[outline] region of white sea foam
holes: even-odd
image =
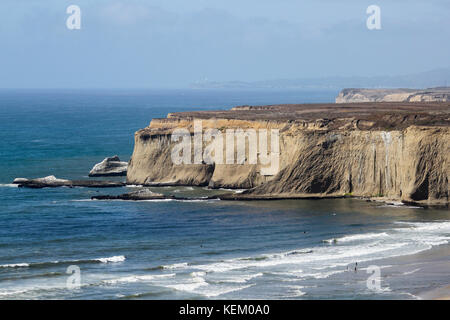
[[[244,275],[239,275],[235,276],[231,275],[232,276],[225,276],[220,279],[220,282],[229,283],[245,283],[255,278],[257,278],[263,276],[263,273],[254,273],[256,274]]]
[[[183,282],[174,284],[167,285],[167,287],[177,290],[182,291],[187,291],[192,292],[198,288],[204,286],[208,286],[208,284],[203,277],[199,276],[195,276]]]
[[[104,263],[108,263],[121,262],[126,260],[125,256],[111,256],[113,257],[108,257],[92,259],[87,259],[65,260],[60,261],[56,260],[54,261],[32,262],[28,263],[22,262],[24,263],[6,264],[0,265],[0,268],[14,268],[37,267],[44,267],[48,265],[59,264],[66,264],[89,263],[97,262]]]
[[[407,275],[411,274],[416,273],[416,272],[421,270],[421,268],[419,268],[409,271],[403,272],[402,275]]]
[[[243,285],[237,285],[211,284],[206,281],[204,277],[198,275],[202,273],[197,273],[197,275],[178,283],[166,285],[166,287],[179,291],[183,291],[192,293],[202,295],[206,297],[215,297],[232,292],[238,291],[252,286],[255,284]]]
[[[178,263],[170,265],[164,265],[163,264],[162,269],[180,269],[184,268],[188,266],[188,263],[184,262],[185,263]]]
[[[396,224],[406,226],[402,228],[397,228],[393,230],[403,237],[406,235],[413,241],[423,245],[434,246],[445,244],[450,242],[450,221],[446,221],[444,222],[399,222]]]
[[[147,199],[145,200],[135,200],[131,201],[131,202],[135,203],[136,202],[165,202],[178,201],[175,199]],[[130,201],[131,200],[115,199],[94,199],[91,201],[109,202],[130,202]]]
[[[330,271],[326,272],[310,273],[305,273],[300,275],[301,278],[307,278],[311,277],[317,279],[325,279],[333,275],[338,274],[345,272],[346,271],[342,269],[340,270]]]
[[[70,293],[67,289],[65,276],[63,280],[64,281],[58,280],[51,282],[46,278],[42,278],[41,281],[27,284],[26,286],[14,288],[9,288],[4,290],[0,290],[0,298],[4,297],[9,298],[11,297],[23,299],[31,299],[35,297],[42,297],[42,293],[45,292],[53,295],[55,291],[61,299],[61,294]],[[172,274],[150,275],[133,275],[127,276],[104,280],[100,279],[97,277],[89,277],[89,275],[85,275],[81,284],[80,287],[89,287],[103,285],[112,285],[142,282],[155,282],[159,285],[160,283],[164,284],[164,282],[171,278],[176,276],[173,272]]]
[[[126,260],[125,256],[121,255],[122,256],[115,256],[103,258],[94,259],[103,263],[114,262],[122,262]]]
[[[5,296],[19,295],[27,292],[27,290],[3,290],[5,291],[0,291],[0,297]]]
[[[49,294],[56,291],[60,294],[68,293],[71,291],[67,289],[65,281],[55,282],[49,284],[48,279],[43,279],[38,284],[34,283],[16,288],[11,288],[4,290],[0,290],[0,297],[5,297],[8,299],[33,299],[42,297],[43,292]],[[91,284],[86,283],[82,283],[79,287],[86,287]],[[59,295],[60,299],[62,297]]]
[[[29,264],[27,263],[19,263],[15,264],[8,264],[0,265],[0,268],[16,268],[29,267]]]
[[[0,187],[6,187],[17,188],[18,186],[18,184],[0,184]]]
[[[198,277],[202,277],[206,275],[206,273],[204,272],[194,272],[190,273],[190,276],[195,277],[193,278]]]
[[[396,224],[401,225],[408,226],[413,229],[417,231],[436,231],[440,230],[446,232],[450,231],[450,221],[436,222],[408,222],[398,221],[400,222],[396,222]],[[394,229],[397,230],[403,230],[401,229]]]
[[[176,199],[175,201],[188,203],[205,202],[210,202],[219,200],[217,199],[208,199],[204,198],[206,199],[199,199],[187,200],[189,199],[180,200]]]
[[[299,279],[310,278],[323,279],[345,271],[348,265],[385,258],[418,253],[439,244],[450,243],[450,221],[442,222],[410,222],[398,223],[401,227],[376,233],[357,234],[345,236],[337,239],[336,246],[319,246],[297,250],[224,260],[195,265],[181,264],[176,265],[180,269],[188,268],[214,276],[213,281],[245,283],[250,279],[246,278],[250,274],[261,276],[261,272],[267,272],[276,276],[277,272],[281,276],[289,276]],[[199,282],[185,284],[196,287],[200,286]]]
[[[288,286],[287,289],[287,294],[283,297],[287,298],[291,298],[298,297],[305,295],[306,293],[301,290],[302,289],[306,288],[303,286]]]
[[[210,298],[215,297],[216,297],[229,293],[243,290],[251,287],[255,285],[254,284],[250,284],[250,285],[237,286],[213,287],[199,288],[205,290],[198,290],[196,293],[203,295]]]
[[[379,208],[395,208],[412,209],[423,209],[423,207],[407,205],[402,203],[387,203],[376,207]]]
[[[390,287],[384,286],[383,288],[383,286],[378,290],[376,290],[376,292],[381,293],[388,293],[392,291]]]
[[[106,284],[130,283],[139,282],[152,281],[160,279],[170,278],[175,276],[175,274],[165,274],[161,275],[135,275],[122,277],[113,279],[103,280],[102,282]]]
[[[241,193],[247,190],[248,189],[234,189],[222,188],[217,189],[223,191],[228,191],[236,193]],[[212,189],[207,189],[210,190]]]
[[[383,233],[374,233],[360,234],[345,236],[340,238],[336,238],[325,240],[325,242],[334,243],[350,242],[371,239],[382,238],[389,237],[389,235],[385,232],[381,232]]]
[[[395,250],[405,245],[402,243],[394,243],[383,246],[352,246],[351,250],[349,246],[333,247],[311,248],[308,254],[292,254],[292,251],[282,253],[259,256],[252,259],[247,258],[231,259],[208,264],[191,266],[197,269],[207,272],[225,272],[244,269],[267,268],[289,265],[293,265],[297,266],[306,265],[309,267],[322,266],[325,264],[332,267],[343,266],[356,261],[370,260],[370,257],[376,256],[383,257],[383,252]]]

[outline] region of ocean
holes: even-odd
[[[132,202],[120,201],[91,201],[91,195],[123,193],[140,188],[136,186],[111,189],[67,188],[33,190],[16,187],[10,183],[17,177],[35,178],[51,175],[68,179],[85,179],[92,166],[108,156],[116,155],[128,162],[133,150],[134,132],[148,125],[153,117],[164,117],[170,112],[229,108],[238,105],[255,105],[285,103],[333,102],[337,91],[259,90],[185,90],[1,90],[0,98],[0,299],[416,299],[418,292],[428,290],[450,278],[447,272],[424,273],[423,261],[412,259],[399,264],[398,259],[448,246],[450,239],[450,211],[364,201],[355,199],[232,202],[212,200],[198,201],[161,200]],[[195,187],[154,187],[152,191],[187,196],[205,196],[224,191]],[[376,290],[367,283],[373,266],[380,269],[380,285]]]

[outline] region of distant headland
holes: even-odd
[[[340,92],[336,99],[336,103],[368,102],[446,102],[450,101],[450,87],[436,87],[438,88],[420,89],[345,89]]]
[[[260,106],[242,106],[223,111],[208,111],[172,113],[163,119],[153,119],[148,127],[136,132],[134,152],[128,166],[127,183],[141,185],[177,185],[208,186],[212,188],[226,188],[249,189],[241,193],[221,197],[225,199],[242,200],[347,197],[354,197],[398,201],[423,205],[437,205],[448,206],[449,202],[450,102],[378,103],[280,105]],[[172,145],[171,136],[176,128],[185,127],[194,136],[194,119],[202,121],[204,131],[215,127],[222,132],[234,129],[276,129],[280,132],[279,151],[279,172],[271,176],[261,174],[262,163],[251,164],[248,160],[248,149],[244,164],[206,164],[174,164],[171,160]]]

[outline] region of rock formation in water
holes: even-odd
[[[18,187],[35,188],[37,189],[42,188],[70,187],[80,187],[99,188],[120,187],[125,185],[125,183],[121,182],[104,181],[84,180],[73,180],[59,179],[54,176],[46,176],[48,177],[34,179],[18,178],[14,179],[13,184],[17,184]]]
[[[201,197],[176,197],[172,195],[166,195],[159,193],[155,193],[151,191],[146,189],[135,191],[128,193],[117,195],[99,195],[90,197],[93,200],[116,200],[137,201],[160,200],[178,200],[199,201],[212,200],[219,199],[219,196]]]
[[[223,197],[233,199],[270,199],[339,197],[348,196],[377,198],[431,205],[449,205],[450,145],[450,103],[370,103],[342,105],[331,104],[244,106],[225,111],[186,112],[169,114],[166,119],[153,119],[149,127],[136,131],[134,151],[128,168],[127,183],[149,185],[155,184],[209,186],[216,188],[241,188],[250,189],[242,193]],[[216,163],[174,164],[170,155],[175,144],[170,139],[176,128],[187,128],[190,135],[194,136],[194,120],[202,120],[202,129],[215,128],[222,132],[232,129],[279,129],[279,171],[272,175],[262,174],[263,165],[259,162],[255,164],[249,163],[248,140],[246,144],[246,155],[244,164],[220,164]],[[191,157],[196,157],[193,151]]]
[[[101,162],[95,165],[89,173],[89,177],[114,176],[126,176],[127,172],[128,162],[121,162],[118,156],[116,154],[115,156],[106,158]]]
[[[153,200],[170,199],[174,199],[174,197],[172,196],[166,196],[162,194],[158,193],[155,193],[149,190],[145,189],[141,190],[119,195],[100,195],[91,197],[92,200],[132,200],[136,201],[141,200]]]
[[[437,88],[433,88],[420,90],[416,89],[345,89],[340,92],[336,99],[336,103],[350,103],[373,102],[446,102],[450,101],[450,87],[439,87]]]

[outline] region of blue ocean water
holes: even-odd
[[[70,188],[32,190],[14,187],[10,182],[17,177],[39,177],[54,175],[59,178],[85,179],[92,166],[107,156],[117,155],[127,161],[133,150],[134,132],[148,125],[152,118],[166,116],[168,112],[230,108],[235,105],[316,102],[332,102],[337,92],[273,91],[161,90],[107,91],[21,91],[7,90],[0,93],[0,299],[154,299],[263,298],[286,299],[339,298],[412,298],[409,293],[424,286],[420,279],[400,281],[383,280],[383,290],[375,292],[366,286],[367,273],[363,270],[373,261],[419,252],[447,244],[450,239],[450,215],[448,210],[436,210],[368,202],[351,199],[254,202],[198,201],[91,201],[90,196],[98,194],[123,193],[138,187],[128,187],[105,190]],[[207,195],[218,191],[189,187],[151,188],[157,192],[185,195]],[[67,273],[69,265],[80,269],[80,287],[73,288],[66,286],[72,275]],[[361,269],[353,272],[356,262]]]

